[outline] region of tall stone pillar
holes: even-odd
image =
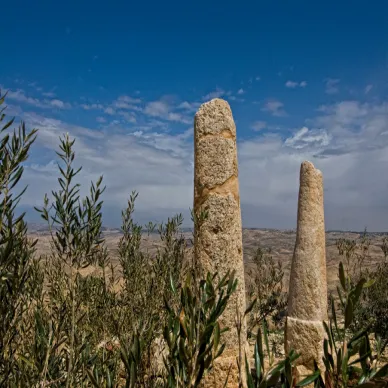
[[[208,218],[195,230],[194,254],[197,261],[202,265],[204,272],[218,272],[221,277],[229,270],[235,270],[238,281],[238,286],[221,318],[221,326],[231,328],[223,337],[226,347],[223,355],[215,364],[215,368],[205,386],[210,387],[223,387],[230,365],[232,365],[228,387],[238,387],[238,369],[236,360],[239,354],[239,342],[235,326],[236,306],[242,315],[245,310],[245,288],[242,243],[242,232],[236,142],[236,128],[229,104],[221,99],[214,99],[202,105],[195,116],[194,129],[195,144],[194,205],[194,210],[197,215],[205,209],[208,213]],[[244,319],[241,336],[243,360],[244,356],[246,337],[246,324]],[[245,370],[244,363],[241,369]]]
[[[292,348],[302,356],[297,360],[297,370],[299,375],[310,373],[314,368],[313,364],[314,358],[322,369],[323,367],[322,357],[323,353],[323,341],[325,333],[322,322],[327,320],[327,290],[325,236],[323,192],[323,181],[321,172],[315,168],[312,163],[306,161],[301,164],[296,241],[290,275],[288,305],[288,312],[285,337],[285,349],[287,354]]]

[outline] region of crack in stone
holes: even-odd
[[[221,132],[217,133],[210,133],[202,135],[198,137],[198,140],[201,141],[204,139],[209,138],[219,137],[223,137],[227,139],[235,139],[236,137],[236,136],[232,131],[231,129],[225,128],[227,129],[223,129]]]
[[[210,195],[218,194],[226,197],[227,195],[232,194],[237,204],[240,198],[239,195],[238,177],[235,175],[233,175],[224,182],[211,188],[204,186],[198,190],[198,194],[194,201],[194,206],[197,208],[203,205],[203,203],[207,200]]]
[[[298,318],[290,316],[288,316],[287,319],[291,320],[291,321],[304,323],[308,325],[314,325],[316,324],[324,326],[321,320],[310,320]]]

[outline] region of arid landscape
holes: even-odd
[[[3,3],[0,74],[0,388],[298,388],[388,388],[388,135],[388,2],[268,2],[101,2],[97,1],[39,2],[22,0]]]
[[[252,263],[251,258],[254,253],[259,246],[266,249],[270,249],[274,259],[281,262],[285,273],[285,282],[284,286],[287,290],[287,285],[296,236],[295,230],[257,229],[243,229],[244,264],[246,273]],[[327,231],[326,234],[326,248],[327,268],[328,290],[333,291],[338,283],[338,265],[341,259],[335,242],[339,239],[357,240],[361,237],[362,232]],[[385,258],[381,249],[382,240],[386,233],[367,233],[371,241],[368,254],[369,258],[365,261],[365,265],[373,268]],[[50,234],[43,228],[41,228],[37,225],[29,225],[29,237],[33,239],[38,239],[37,248],[37,255],[49,253],[50,247]],[[109,229],[105,228],[103,235],[110,255],[114,263],[117,256],[116,250],[121,234],[119,229]],[[162,244],[157,233],[149,235],[144,234],[142,245],[143,249],[148,251],[152,254]],[[183,230],[182,234],[186,240],[189,253],[191,248],[192,231]]]

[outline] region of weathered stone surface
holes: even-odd
[[[222,338],[226,343],[225,353],[216,363],[213,371],[206,379],[205,387],[222,387],[231,365],[231,371],[227,387],[238,387],[238,372],[236,360],[239,354],[239,342],[235,326],[236,306],[242,315],[245,310],[245,290],[242,245],[242,235],[236,142],[236,129],[229,105],[226,101],[219,99],[214,99],[200,107],[195,117],[195,165],[194,188],[194,211],[198,214],[203,210],[207,210],[208,218],[198,228],[195,232],[194,251],[196,258],[201,264],[205,272],[218,272],[221,276],[229,270],[235,270],[238,281],[238,287],[222,317],[220,323],[222,327],[229,326],[230,332]],[[245,342],[241,344],[243,353],[245,349],[246,325],[243,321],[241,337]]]
[[[221,357],[214,362],[214,366],[212,371],[205,377],[202,386],[203,388],[211,387],[213,388],[218,387],[223,388],[227,378],[228,380],[227,387],[239,387],[239,373],[236,361],[236,357],[233,350],[231,351],[225,351],[222,357]]]
[[[321,321],[302,320],[297,318],[287,317],[287,332],[286,341],[288,342],[285,346],[289,349],[293,348],[295,352],[302,354],[298,360],[298,363],[312,369],[315,356],[317,361],[322,359],[323,351],[322,343],[325,332]]]
[[[306,161],[302,163],[300,173],[300,183],[298,207],[298,217],[296,241],[290,275],[288,307],[288,313],[285,340],[285,349],[287,353],[292,349],[301,353],[301,357],[296,362],[308,369],[313,369],[313,360],[315,359],[319,365],[322,365],[322,345],[324,337],[323,320],[327,320],[327,294],[326,271],[325,233],[324,218],[323,193],[323,182],[321,172],[314,167],[312,163]]]

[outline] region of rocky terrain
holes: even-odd
[[[273,257],[277,260],[280,260],[286,273],[285,278],[287,284],[289,275],[296,234],[294,230],[254,229],[243,229],[244,264],[246,269],[252,264],[251,259],[252,256],[259,245],[264,248],[271,248]],[[326,237],[327,276],[329,291],[334,290],[337,283],[338,266],[340,259],[336,245],[336,241],[341,238],[356,240],[361,236],[361,232],[327,231]],[[49,243],[50,239],[48,231],[37,225],[29,225],[29,238],[38,239],[37,248],[37,254],[47,254],[50,249]],[[385,233],[369,233],[371,244],[369,250],[370,258],[366,265],[374,266],[383,259],[383,254],[381,248],[382,239]],[[117,245],[121,235],[119,229],[112,229],[104,228],[104,236],[108,250],[113,260],[117,259]],[[153,234],[149,236],[144,234],[142,247],[152,253],[162,245],[159,238],[158,234]],[[181,232],[187,241],[187,246],[191,248],[191,243],[192,231],[185,229]]]

